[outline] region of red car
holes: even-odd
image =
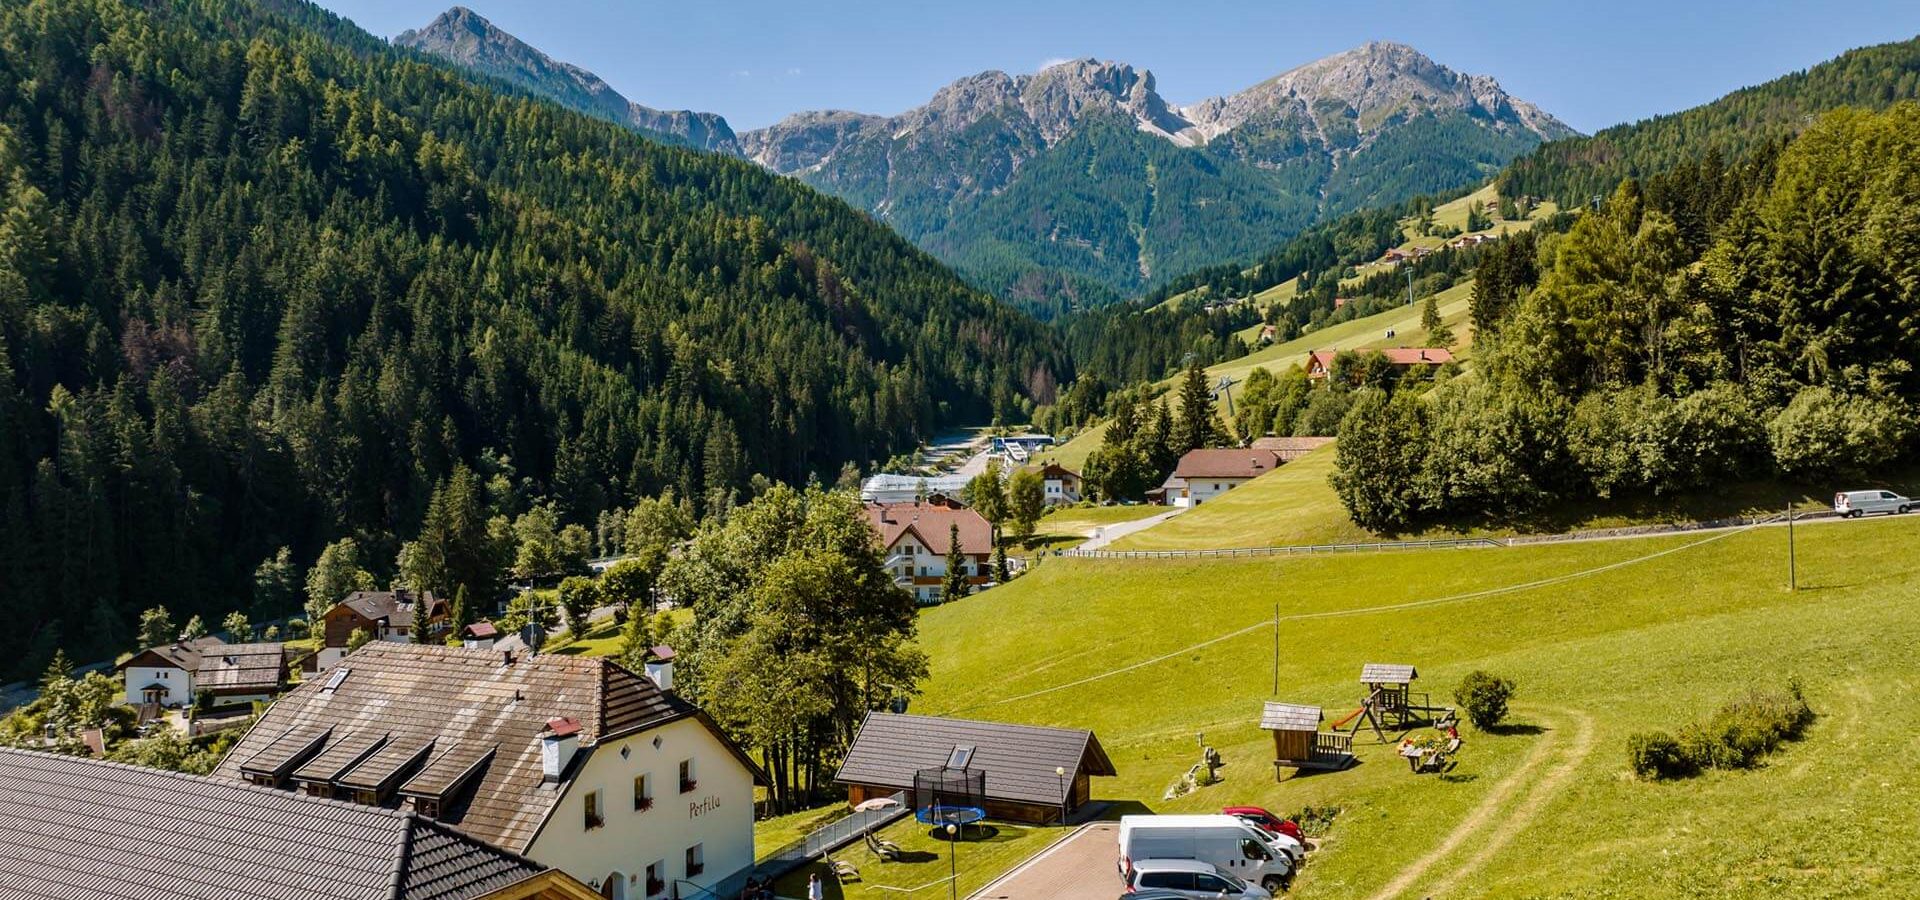
[[[1291,820],[1281,818],[1261,807],[1253,806],[1232,806],[1223,808],[1222,813],[1241,818],[1269,833],[1276,834],[1283,834],[1297,841],[1303,840],[1299,826]]]

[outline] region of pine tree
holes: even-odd
[[[1007,560],[1004,542],[995,541],[993,561],[995,579],[998,584],[1006,584],[1010,579],[1010,572]]]
[[[1449,348],[1457,341],[1451,330],[1446,324],[1438,308],[1437,295],[1429,295],[1424,304],[1422,314],[1422,328],[1427,332],[1427,346]]]
[[[966,565],[966,557],[961,546],[959,526],[953,522],[950,526],[949,541],[950,545],[945,560],[945,575],[943,589],[943,597],[947,600],[956,600],[967,596],[970,591],[970,586],[965,569]]]
[[[411,642],[418,644],[427,643],[430,639],[429,631],[430,627],[430,602],[425,594],[419,594],[412,605],[411,630]]]
[[[463,584],[456,588],[454,596],[450,609],[450,633],[456,637],[463,635],[467,626],[472,624],[475,620],[474,611],[470,604],[468,588]]]
[[[1180,390],[1182,417],[1172,445],[1173,453],[1176,457],[1194,449],[1216,446],[1221,442],[1222,435],[1218,421],[1212,392],[1205,369],[1196,360],[1188,368],[1183,378]]]

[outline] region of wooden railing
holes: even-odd
[[[1316,734],[1313,749],[1315,755],[1352,755],[1352,735],[1322,732]]]

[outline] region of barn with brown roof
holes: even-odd
[[[591,900],[597,895],[578,880],[412,812],[332,802],[212,778],[64,756],[0,748],[0,845],[6,848],[0,868],[0,897],[57,900],[123,900],[137,897],[187,900],[271,897],[277,900]]]
[[[532,858],[626,897],[648,896],[645,886],[680,881],[721,892],[744,879],[752,863],[753,787],[765,777],[699,708],[609,660],[373,641],[275,702],[215,770],[221,777],[425,815],[479,839]]]

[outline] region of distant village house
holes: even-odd
[[[1159,488],[1149,492],[1149,499],[1177,507],[1195,506],[1276,469],[1283,462],[1274,451],[1247,448],[1208,448],[1192,450],[1183,455],[1173,472]]]
[[[1041,470],[1043,484],[1045,505],[1052,506],[1078,503],[1082,498],[1082,478],[1078,473],[1052,462],[1048,462]]]
[[[116,666],[124,676],[126,704],[148,711],[192,705],[203,691],[211,696],[214,706],[234,705],[270,700],[286,686],[288,669],[283,646],[278,642],[228,644],[214,636],[147,648]]]
[[[947,555],[951,546],[952,526],[959,525],[960,548],[969,584],[982,586],[992,582],[990,560],[993,549],[993,529],[986,519],[973,509],[932,503],[867,504],[868,519],[880,536],[885,567],[898,585],[911,591],[920,603],[936,603],[943,599]]]
[[[328,669],[345,655],[354,631],[365,631],[372,640],[404,643],[411,642],[415,603],[427,603],[432,640],[437,643],[450,625],[450,604],[430,591],[418,592],[404,589],[389,591],[356,591],[329,609],[322,620],[323,647],[318,656],[318,669]]]
[[[1403,372],[1414,369],[1437,368],[1453,361],[1453,354],[1446,348],[1406,348],[1402,347],[1360,352],[1380,352],[1394,368]],[[1308,377],[1315,380],[1325,379],[1331,371],[1337,351],[1331,350],[1316,350],[1310,352],[1306,369]]]

